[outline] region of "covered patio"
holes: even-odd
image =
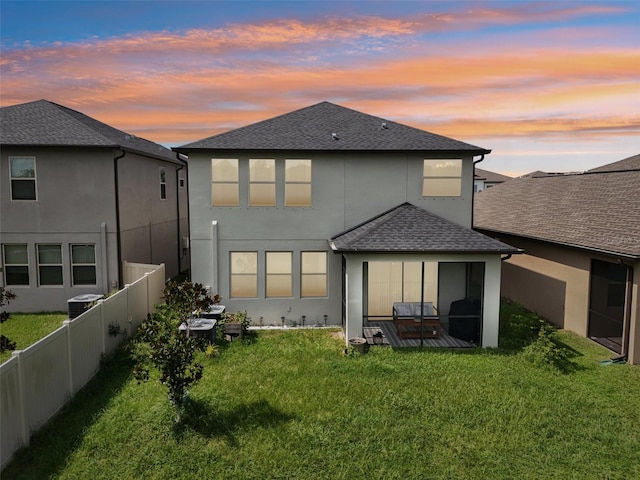
[[[410,204],[405,203],[353,228],[331,238],[330,243],[334,252],[342,254],[344,279],[343,323],[347,345],[350,338],[365,337],[373,344],[381,339],[374,333],[382,331],[384,344],[400,347],[421,347],[468,348],[476,346],[498,347],[501,254],[520,253],[517,249]]]
[[[446,331],[441,334],[439,338],[399,338],[392,323],[387,321],[375,322],[365,321],[363,328],[363,335],[370,346],[390,346],[396,348],[407,347],[414,348],[418,347],[439,348],[473,348],[479,346],[474,343],[466,341],[450,336]],[[382,332],[382,337],[376,337],[377,332]]]

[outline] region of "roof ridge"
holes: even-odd
[[[408,202],[404,202],[403,204],[398,205],[379,214],[354,226],[332,237],[331,236],[331,241],[339,236],[343,236],[364,226],[372,223],[377,222],[371,227],[373,228],[382,222],[378,222],[384,217],[389,216],[388,218],[393,218],[393,216],[397,215],[400,208],[406,205],[413,205]],[[370,231],[370,229],[367,229],[353,239],[358,239]]]

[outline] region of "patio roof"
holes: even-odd
[[[335,252],[428,253],[521,253],[521,250],[436,215],[409,203],[404,203],[344,232],[337,234],[329,240],[331,247]]]

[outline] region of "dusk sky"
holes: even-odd
[[[118,1],[1,1],[0,6],[1,30],[0,106],[46,99],[77,110],[117,128],[170,147],[187,143],[326,100],[344,106],[494,150],[479,167],[514,176],[534,171],[581,171],[640,153],[640,1],[523,2],[341,1]]]

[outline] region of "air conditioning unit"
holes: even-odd
[[[100,294],[82,294],[74,297],[68,300],[68,311],[69,319],[73,319],[77,317],[86,311],[88,306],[92,303],[104,297]]]

